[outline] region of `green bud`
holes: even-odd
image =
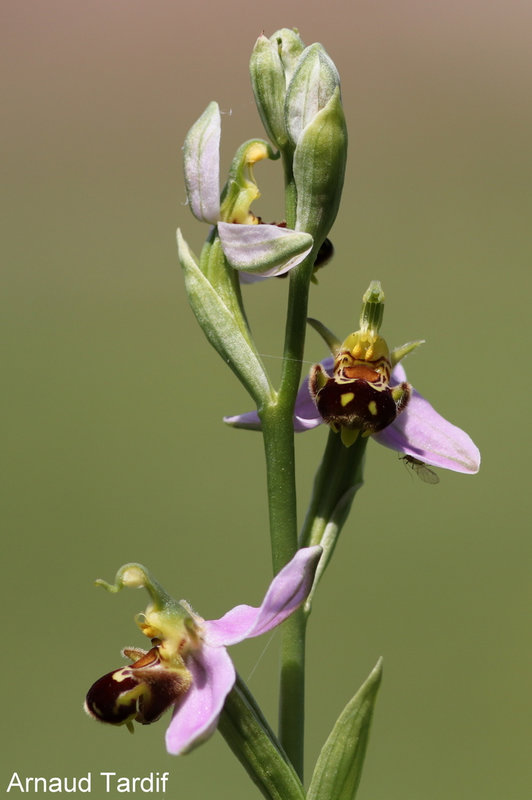
[[[297,29],[293,29],[283,28],[276,32],[270,37],[270,41],[275,43],[282,63],[285,75],[286,86],[287,88],[298,65],[301,56],[305,49],[304,43],[300,37]]]
[[[284,148],[288,140],[285,126],[283,110],[286,90],[285,75],[278,48],[274,42],[261,35],[257,41],[250,60],[250,69],[251,81],[257,107],[266,132],[274,144],[280,149]]]
[[[321,45],[317,43],[307,47],[299,59],[296,70],[289,85],[286,97],[285,110],[286,127],[293,144],[297,145],[302,133],[305,128],[327,104],[340,84],[339,76],[335,65]]]
[[[337,214],[343,186],[347,155],[347,132],[344,114],[340,96],[340,88],[338,84],[332,95],[326,104],[303,129],[299,137],[294,155],[293,171],[297,194],[296,221],[295,229],[311,233],[316,243],[321,243],[329,233]]]
[[[296,31],[288,29],[281,29],[268,39],[263,34],[258,38],[250,59],[250,72],[253,91],[260,116],[269,137],[280,150],[284,149],[288,142],[284,113],[286,90],[297,64],[300,55],[304,49],[304,45]]]

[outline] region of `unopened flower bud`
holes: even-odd
[[[347,131],[338,85],[328,102],[312,119],[301,132],[294,155],[293,171],[297,195],[296,222],[295,230],[303,230],[311,234],[316,241],[322,242],[330,231],[337,214],[343,187],[347,155]]]
[[[259,114],[270,139],[281,151],[287,147],[289,140],[284,112],[286,92],[300,56],[304,49],[304,45],[297,32],[289,29],[282,29],[269,38],[262,35],[258,38],[250,59],[250,72],[252,86]]]
[[[288,88],[285,107],[286,126],[293,145],[297,146],[304,129],[328,103],[340,84],[338,72],[332,60],[328,55],[321,44],[316,43],[306,48],[297,63],[297,67]]]

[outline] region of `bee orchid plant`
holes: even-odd
[[[140,564],[127,564],[118,571],[114,584],[98,581],[111,593],[126,587],[145,588],[150,602],[136,622],[151,644],[147,649],[127,648],[122,653],[131,662],[106,674],[91,686],[84,705],[90,715],[103,722],[133,728],[134,723],[150,724],[172,708],[166,739],[168,752],[178,755],[195,748],[218,728],[266,799],[348,800],[356,796],[381,672],[380,661],[346,706],[325,741],[307,784],[303,776],[305,641],[306,625],[320,578],[328,564],[362,479],[366,446],[371,439],[400,453],[412,467],[436,475],[427,465],[472,474],[479,470],[479,451],[466,433],[442,417],[409,383],[400,361],[422,343],[418,340],[391,350],[381,334],[385,298],[379,281],[372,280],[363,297],[359,328],[340,340],[320,321],[307,319],[308,298],[316,266],[332,249],[327,237],[338,212],[346,166],[347,134],[337,68],[321,44],[305,46],[296,30],[283,29],[257,40],[250,61],[251,81],[257,107],[269,141],[255,138],[239,146],[222,188],[220,182],[221,115],[217,103],[211,102],[186,136],[184,147],[185,185],[190,211],[209,228],[199,258],[194,255],[178,229],[177,249],[190,305],[205,336],[246,389],[256,409],[224,420],[233,426],[262,432],[265,450],[270,537],[274,576],[260,606],[238,605],[217,620],[203,620],[186,601],[175,601]],[[248,322],[241,284],[274,278],[287,275],[287,313],[280,379],[276,385],[265,367]],[[276,731],[236,671],[226,647],[266,632],[281,625],[279,696],[279,718]],[[294,435],[324,423],[330,431],[302,527],[297,522]],[[277,223],[264,224],[253,207],[260,195],[253,168],[260,161],[278,161],[284,173],[285,205]],[[312,367],[308,376],[301,375],[308,323],[321,335],[333,355]],[[353,290],[362,290],[353,277]]]

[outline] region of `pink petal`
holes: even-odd
[[[257,636],[268,631],[282,622],[299,607],[308,595],[312,586],[314,575],[322,550],[319,546],[300,549],[294,557],[272,580],[260,608],[244,605],[235,607],[220,619],[205,622],[205,641],[211,646],[234,644],[248,638]]]
[[[184,147],[184,164],[185,182],[188,200],[193,214],[197,219],[214,224],[218,221],[220,214],[219,153],[221,130],[221,119],[218,104],[212,101],[202,115],[191,128],[186,137]]]
[[[413,389],[411,398],[405,410],[389,427],[374,435],[374,439],[384,446],[414,457],[430,465],[445,468],[456,472],[473,474],[479,471],[480,464],[480,452],[467,433],[454,425],[441,416],[422,395]],[[403,368],[398,364],[392,374],[392,384],[404,380],[406,376]]]
[[[248,282],[258,279],[284,274],[303,261],[312,248],[313,240],[310,234],[268,224],[241,224],[218,222],[218,231],[223,250],[228,261],[233,268],[246,273]]]
[[[237,428],[241,428],[260,431],[261,429],[261,423],[257,412],[247,412],[238,415],[230,416],[224,416],[223,421],[227,424]]]
[[[169,754],[178,755],[189,751],[211,736],[215,729],[227,695],[233,687],[236,675],[234,666],[225,648],[204,646],[202,650],[187,659],[187,667],[191,672],[193,680],[191,688],[176,704],[171,722],[166,733],[166,745]]]

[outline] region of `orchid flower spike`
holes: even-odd
[[[467,474],[476,474],[480,466],[480,452],[468,434],[441,416],[426,399],[407,382],[405,370],[398,362],[422,342],[416,341],[390,351],[378,331],[382,321],[383,297],[380,284],[374,282],[364,297],[360,329],[341,342],[324,326],[315,320],[309,321],[326,341],[334,355],[314,366],[300,387],[294,409],[294,430],[300,433],[327,422],[333,430],[338,430],[347,447],[360,435],[372,437],[378,443],[425,464]],[[232,427],[260,430],[260,420],[256,411],[223,418]]]
[[[152,598],[145,612],[137,616],[136,621],[142,631],[151,641],[151,650],[128,648],[122,652],[132,663],[105,675],[93,684],[88,693],[85,704],[86,711],[97,720],[133,729],[133,720],[145,725],[155,721],[172,705],[173,716],[166,734],[167,752],[177,755],[188,752],[209,737],[215,730],[226,698],[235,683],[236,671],[226,647],[266,632],[280,624],[304,602],[312,587],[315,572],[322,550],[320,546],[300,549],[294,557],[273,579],[260,606],[237,605],[218,620],[203,620],[185,601],[175,602],[140,564],[127,564],[119,570],[113,585],[97,581],[111,592],[116,592],[125,587],[144,587]]]
[[[247,282],[284,274],[303,261],[313,247],[313,236],[303,231],[295,231],[283,226],[265,224],[251,211],[251,204],[261,196],[253,174],[254,165],[264,159],[275,159],[279,156],[267,142],[258,139],[246,142],[238,150],[234,158],[227,181],[220,197],[220,176],[219,151],[221,132],[221,117],[218,104],[212,101],[187,134],[184,146],[184,167],[186,191],[189,205],[194,216],[201,221],[215,225],[225,257],[232,267],[245,275]]]

